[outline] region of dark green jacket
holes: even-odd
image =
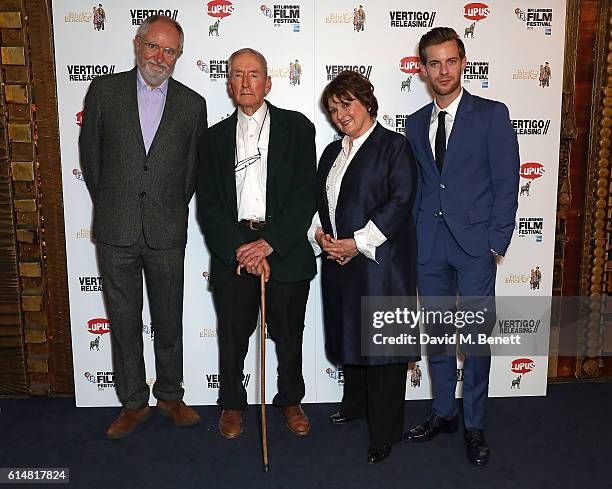
[[[306,235],[315,210],[315,188],[314,184],[316,169],[315,130],[313,124],[303,115],[297,112],[277,108],[269,102],[270,130],[267,169],[266,200],[266,227],[259,234],[275,249],[268,259],[273,279],[282,282],[293,282],[312,279],[316,274],[315,257]],[[235,255],[236,249],[246,242],[238,226],[236,188],[234,168],[237,115],[236,110],[230,117],[209,128],[200,143],[196,190],[198,217],[211,258],[210,273],[210,282],[213,287],[222,287],[236,270],[237,261]]]

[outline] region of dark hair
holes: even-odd
[[[173,25],[179,35],[179,42],[180,46],[179,50],[181,53],[183,49],[184,39],[184,33],[182,28],[180,24],[175,20],[168,16],[155,14],[148,17],[141,23],[137,30],[136,36],[142,38],[146,35],[152,24],[158,21],[164,21],[169,23]]]
[[[374,119],[377,115],[378,107],[378,103],[374,93],[374,88],[370,81],[366,77],[355,71],[349,70],[345,70],[338,74],[325,88],[321,97],[321,103],[329,115],[329,109],[328,102],[330,98],[336,97],[341,100],[351,101],[357,99],[365,106],[369,113]]]
[[[465,56],[465,47],[463,42],[454,29],[447,27],[437,27],[432,29],[422,36],[419,42],[419,54],[421,62],[425,64],[427,60],[425,50],[427,47],[441,44],[445,42],[455,40],[457,44],[459,55],[462,60]]]

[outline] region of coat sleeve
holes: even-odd
[[[488,158],[491,170],[492,185],[494,198],[489,227],[489,246],[498,253],[504,255],[509,245],[515,226],[515,218],[518,206],[519,173],[520,161],[518,142],[516,134],[510,123],[508,108],[503,103],[496,103],[494,109],[488,134]]]
[[[85,98],[81,130],[79,137],[79,143],[80,161],[85,182],[93,201],[94,198],[102,162],[102,148],[103,140],[102,135],[103,127],[102,110],[98,82],[94,79],[90,85]]]
[[[308,122],[305,130],[296,142],[293,162],[295,170],[293,174],[293,180],[287,184],[291,190],[289,198],[285,201],[278,214],[262,232],[262,236],[279,256],[285,257],[301,242],[305,239],[315,211],[315,182],[316,164],[315,131],[313,124]]]
[[[227,205],[223,203],[222,180],[222,175],[220,175],[220,163],[216,157],[213,145],[213,131],[208,130],[202,138],[199,146],[198,155],[199,160],[196,181],[197,215],[209,251],[228,267],[235,261],[235,252],[245,241],[236,224],[232,218]]]
[[[388,166],[388,197],[386,201],[369,213],[368,217],[384,235],[388,239],[392,239],[397,231],[406,225],[406,219],[412,219],[412,208],[415,196],[417,179],[415,161],[411,147],[406,138],[401,138],[392,144],[388,153],[388,161],[382,162]]]
[[[196,177],[198,162],[198,147],[207,129],[207,109],[206,102],[202,97],[200,108],[196,116],[190,143],[190,148],[188,156],[187,168],[185,176],[185,201],[188,203],[191,199],[195,190]]]

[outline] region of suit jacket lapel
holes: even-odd
[[[180,116],[180,107],[177,103],[177,98],[175,82],[171,77],[168,82],[165,104],[161,119],[147,156],[151,155],[159,144],[159,140],[167,134],[172,134],[173,132],[169,130],[169,126],[176,123],[176,122]]]
[[[137,87],[136,72],[137,68],[134,68],[131,72],[131,76],[127,77],[128,81],[128,85],[126,88],[126,105],[128,116],[128,124],[132,129],[137,140],[144,153],[145,151],[144,142],[140,123],[137,96]]]
[[[269,110],[270,124],[270,129],[268,149],[267,164],[266,195],[271,195],[271,185],[275,175],[282,163],[282,159],[286,149],[288,133],[282,118],[282,113],[275,108],[272,104],[266,102]],[[270,198],[265,200],[271,202]]]
[[[471,115],[473,108],[473,97],[464,89],[462,97],[457,110],[456,116],[447,145],[447,149],[444,160],[443,173],[446,171],[447,165],[452,164],[456,154],[460,154],[459,148],[461,147],[462,142],[466,140],[466,135],[470,127]]]
[[[234,218],[237,222],[238,217],[236,185],[235,169],[236,157],[236,139],[237,109],[228,119],[223,131],[218,141],[217,151],[219,152],[222,165],[221,170],[222,174],[221,177],[225,188],[228,204],[232,210]]]

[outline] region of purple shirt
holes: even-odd
[[[140,124],[144,143],[147,154],[148,153],[160,123],[164,109],[168,86],[168,80],[164,81],[160,86],[152,89],[146,84],[141,75],[139,70],[137,70],[137,98]]]

